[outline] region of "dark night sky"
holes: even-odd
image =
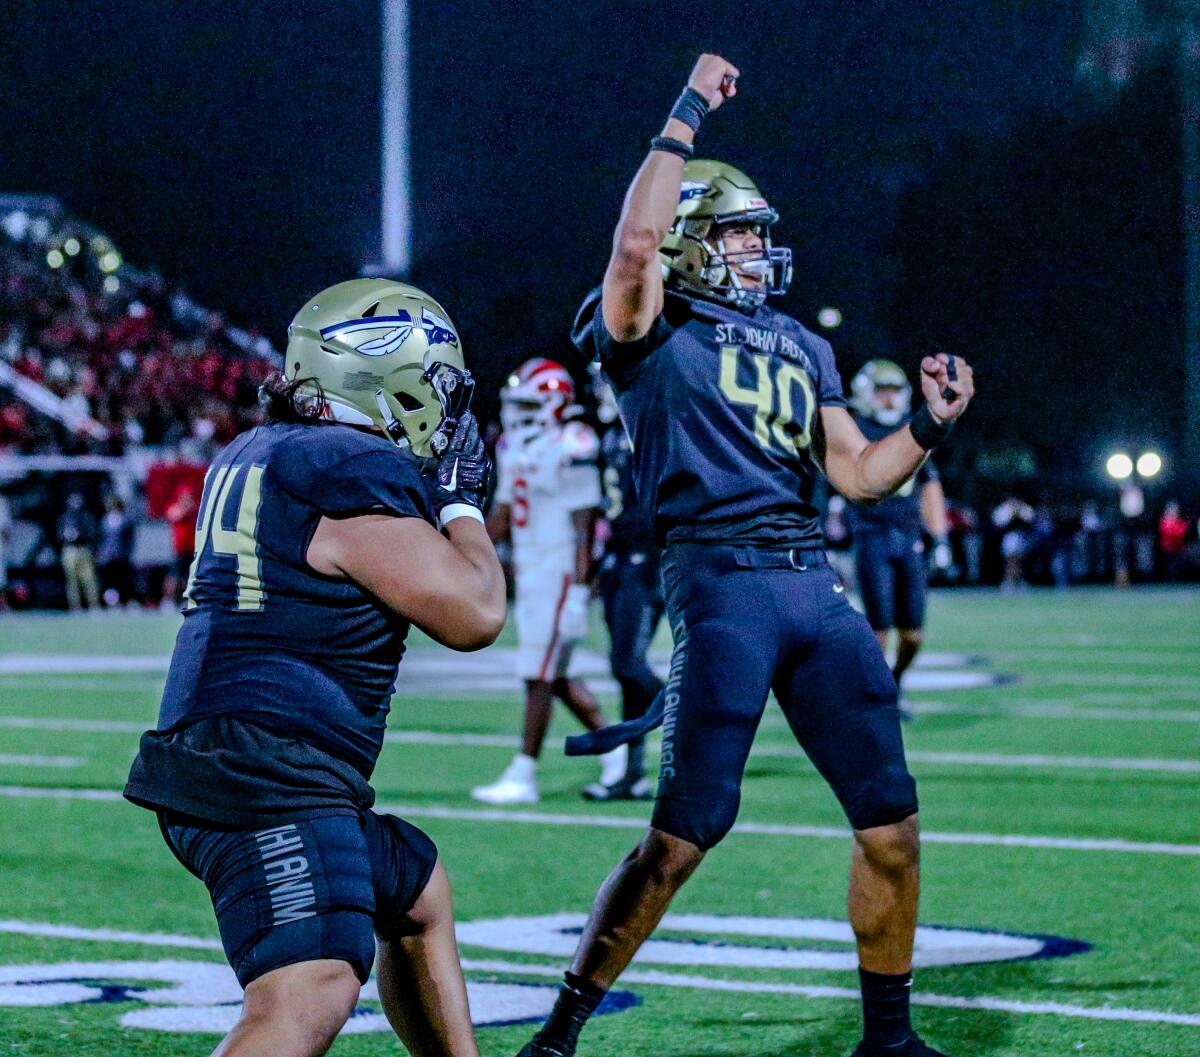
[[[782,307],[810,325],[821,304],[839,305],[847,323],[832,336],[848,367],[897,347],[886,309],[896,266],[886,250],[904,188],[921,183],[962,137],[1002,140],[1030,119],[1069,107],[1078,28],[1063,0],[877,0],[735,4],[583,2],[544,4],[413,0],[411,46],[416,280],[444,302],[465,336],[468,357],[487,384],[531,353],[560,352],[574,307],[602,271],[621,195],[701,49],[719,50],[742,68],[741,94],[701,130],[701,150],[747,169],[782,215],[776,240],[796,250],[796,280]],[[155,265],[202,300],[280,341],[291,313],[317,288],[352,275],[375,254],[378,228],[378,8],[373,0],[309,0],[202,5],[134,0],[8,0],[1,44],[0,190],[59,193],[75,212],[106,230],[135,264]]]

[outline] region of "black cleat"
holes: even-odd
[[[540,1041],[535,1037],[521,1049],[516,1057],[574,1057],[575,1049],[573,1044],[566,1049],[554,1047]]]
[[[654,785],[647,777],[634,778],[628,775],[607,786],[597,782],[584,787],[582,794],[584,798],[591,801],[641,800],[651,800],[654,796]]]
[[[948,1057],[928,1045],[918,1036],[914,1034],[901,1048],[868,1046],[865,1042],[861,1042],[851,1057]]]

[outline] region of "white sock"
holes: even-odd
[[[522,753],[515,756],[508,769],[508,777],[518,781],[527,782],[534,780],[536,776],[537,759]]]

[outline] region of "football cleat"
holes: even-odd
[[[548,1045],[535,1037],[521,1049],[516,1057],[574,1057],[576,1047],[572,1044],[565,1048],[554,1045]]]
[[[641,801],[653,799],[654,793],[653,783],[646,777],[635,778],[628,775],[609,785],[599,782],[590,784],[583,789],[582,794],[585,799],[592,801],[613,801],[620,800]]]
[[[506,804],[537,803],[539,799],[534,760],[519,754],[510,764],[497,781],[489,785],[474,788],[470,791],[472,798],[490,804]]]
[[[865,1042],[861,1042],[851,1057],[947,1057],[947,1055],[930,1047],[918,1036],[914,1034],[902,1048],[868,1046]]]

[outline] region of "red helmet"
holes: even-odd
[[[501,392],[501,418],[505,431],[541,431],[561,421],[574,406],[575,388],[570,374],[560,363],[541,357],[526,361],[509,377]]]

